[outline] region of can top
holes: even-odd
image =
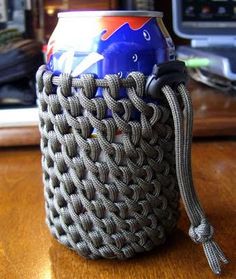
[[[139,11],[135,11],[129,10],[125,11],[121,10],[113,11],[115,10],[111,11],[78,11],[62,12],[58,13],[58,18],[64,18],[83,17],[117,17],[115,16],[120,17],[124,16],[125,17],[129,16],[134,17],[152,17],[161,18],[163,17],[163,13],[162,12],[154,11],[144,11],[146,10]]]

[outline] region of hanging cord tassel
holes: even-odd
[[[175,93],[170,86],[164,86],[162,90],[170,106],[174,120],[175,134],[176,169],[178,182],[181,195],[187,214],[191,222],[191,226],[189,230],[189,234],[192,240],[197,243],[202,243],[205,254],[212,271],[216,274],[221,274],[221,269],[220,262],[229,263],[222,251],[213,239],[214,228],[209,223],[202,209],[193,186],[191,163],[191,144],[193,116],[191,101],[190,97],[184,85],[180,84],[177,90],[183,101],[186,115],[184,120],[182,111]]]

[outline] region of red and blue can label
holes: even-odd
[[[133,71],[139,71],[146,75],[151,74],[153,65],[173,60],[175,59],[175,50],[174,45],[162,21],[162,14],[158,12],[146,12],[142,11],[138,12],[122,11],[113,11],[108,12],[72,12],[60,13],[58,23],[49,41],[47,51],[47,69],[53,71],[57,76],[61,73],[66,73],[70,74],[74,77],[78,77],[82,74],[90,73],[95,74],[98,78],[102,78],[107,74],[116,74],[121,78],[126,78],[129,73]],[[138,119],[140,113],[134,110],[131,116],[132,120]],[[125,91],[121,89],[119,98],[125,97]],[[102,97],[102,91],[98,90],[96,97]],[[111,112],[107,110],[107,117],[111,117]],[[149,102],[149,99],[144,98],[144,101]],[[93,131],[93,135],[96,135],[96,131]]]
[[[63,73],[68,73],[75,77],[85,73],[92,73],[101,78],[108,74],[117,74],[121,77],[126,77],[131,71],[140,71],[146,75],[150,74],[155,63],[161,63],[175,59],[174,44],[164,26],[159,12],[154,12],[140,12],[123,12],[69,12],[59,14],[59,20],[56,28],[49,41],[47,55],[47,68],[57,74]]]

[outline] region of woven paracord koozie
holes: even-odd
[[[85,75],[78,79],[72,79],[66,74],[53,78],[52,74],[41,67],[37,74],[41,140],[42,162],[44,178],[47,222],[51,232],[60,242],[73,249],[83,256],[91,258],[103,257],[108,258],[128,258],[139,252],[147,251],[164,242],[167,236],[176,225],[178,217],[178,205],[179,197],[175,169],[173,121],[169,107],[164,103],[160,105],[145,103],[142,98],[144,93],[145,79],[141,73],[132,73],[127,80],[119,80],[116,75],[107,75],[104,80],[96,80],[90,75]],[[103,97],[96,97],[97,90],[102,90]],[[119,98],[120,93],[125,97]],[[121,91],[126,89],[127,94]]]
[[[123,259],[131,257],[139,252],[147,251],[164,242],[167,236],[175,228],[178,217],[179,191],[191,225],[188,234],[194,242],[202,245],[210,267],[215,274],[221,274],[221,262],[227,263],[226,257],[213,238],[214,230],[208,220],[200,204],[193,184],[191,162],[191,144],[193,117],[191,99],[184,85],[186,74],[184,63],[177,61],[173,61],[154,66],[152,74],[146,79],[142,73],[133,72],[125,79],[119,79],[117,75],[108,75],[100,80],[91,75],[83,75],[79,78],[72,78],[66,74],[62,74],[58,78],[41,66],[37,73],[37,88],[40,122],[42,161],[45,192],[47,222],[52,234],[62,243],[88,258],[116,258]]]

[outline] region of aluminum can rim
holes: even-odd
[[[120,17],[124,16],[124,17],[128,16],[133,17],[150,17],[161,18],[163,17],[163,13],[158,11],[144,11],[146,10],[138,11],[133,11],[129,10],[125,11],[121,10],[116,10],[118,11],[112,10],[114,11],[76,11],[62,12],[58,13],[58,18],[63,18],[90,17]]]

